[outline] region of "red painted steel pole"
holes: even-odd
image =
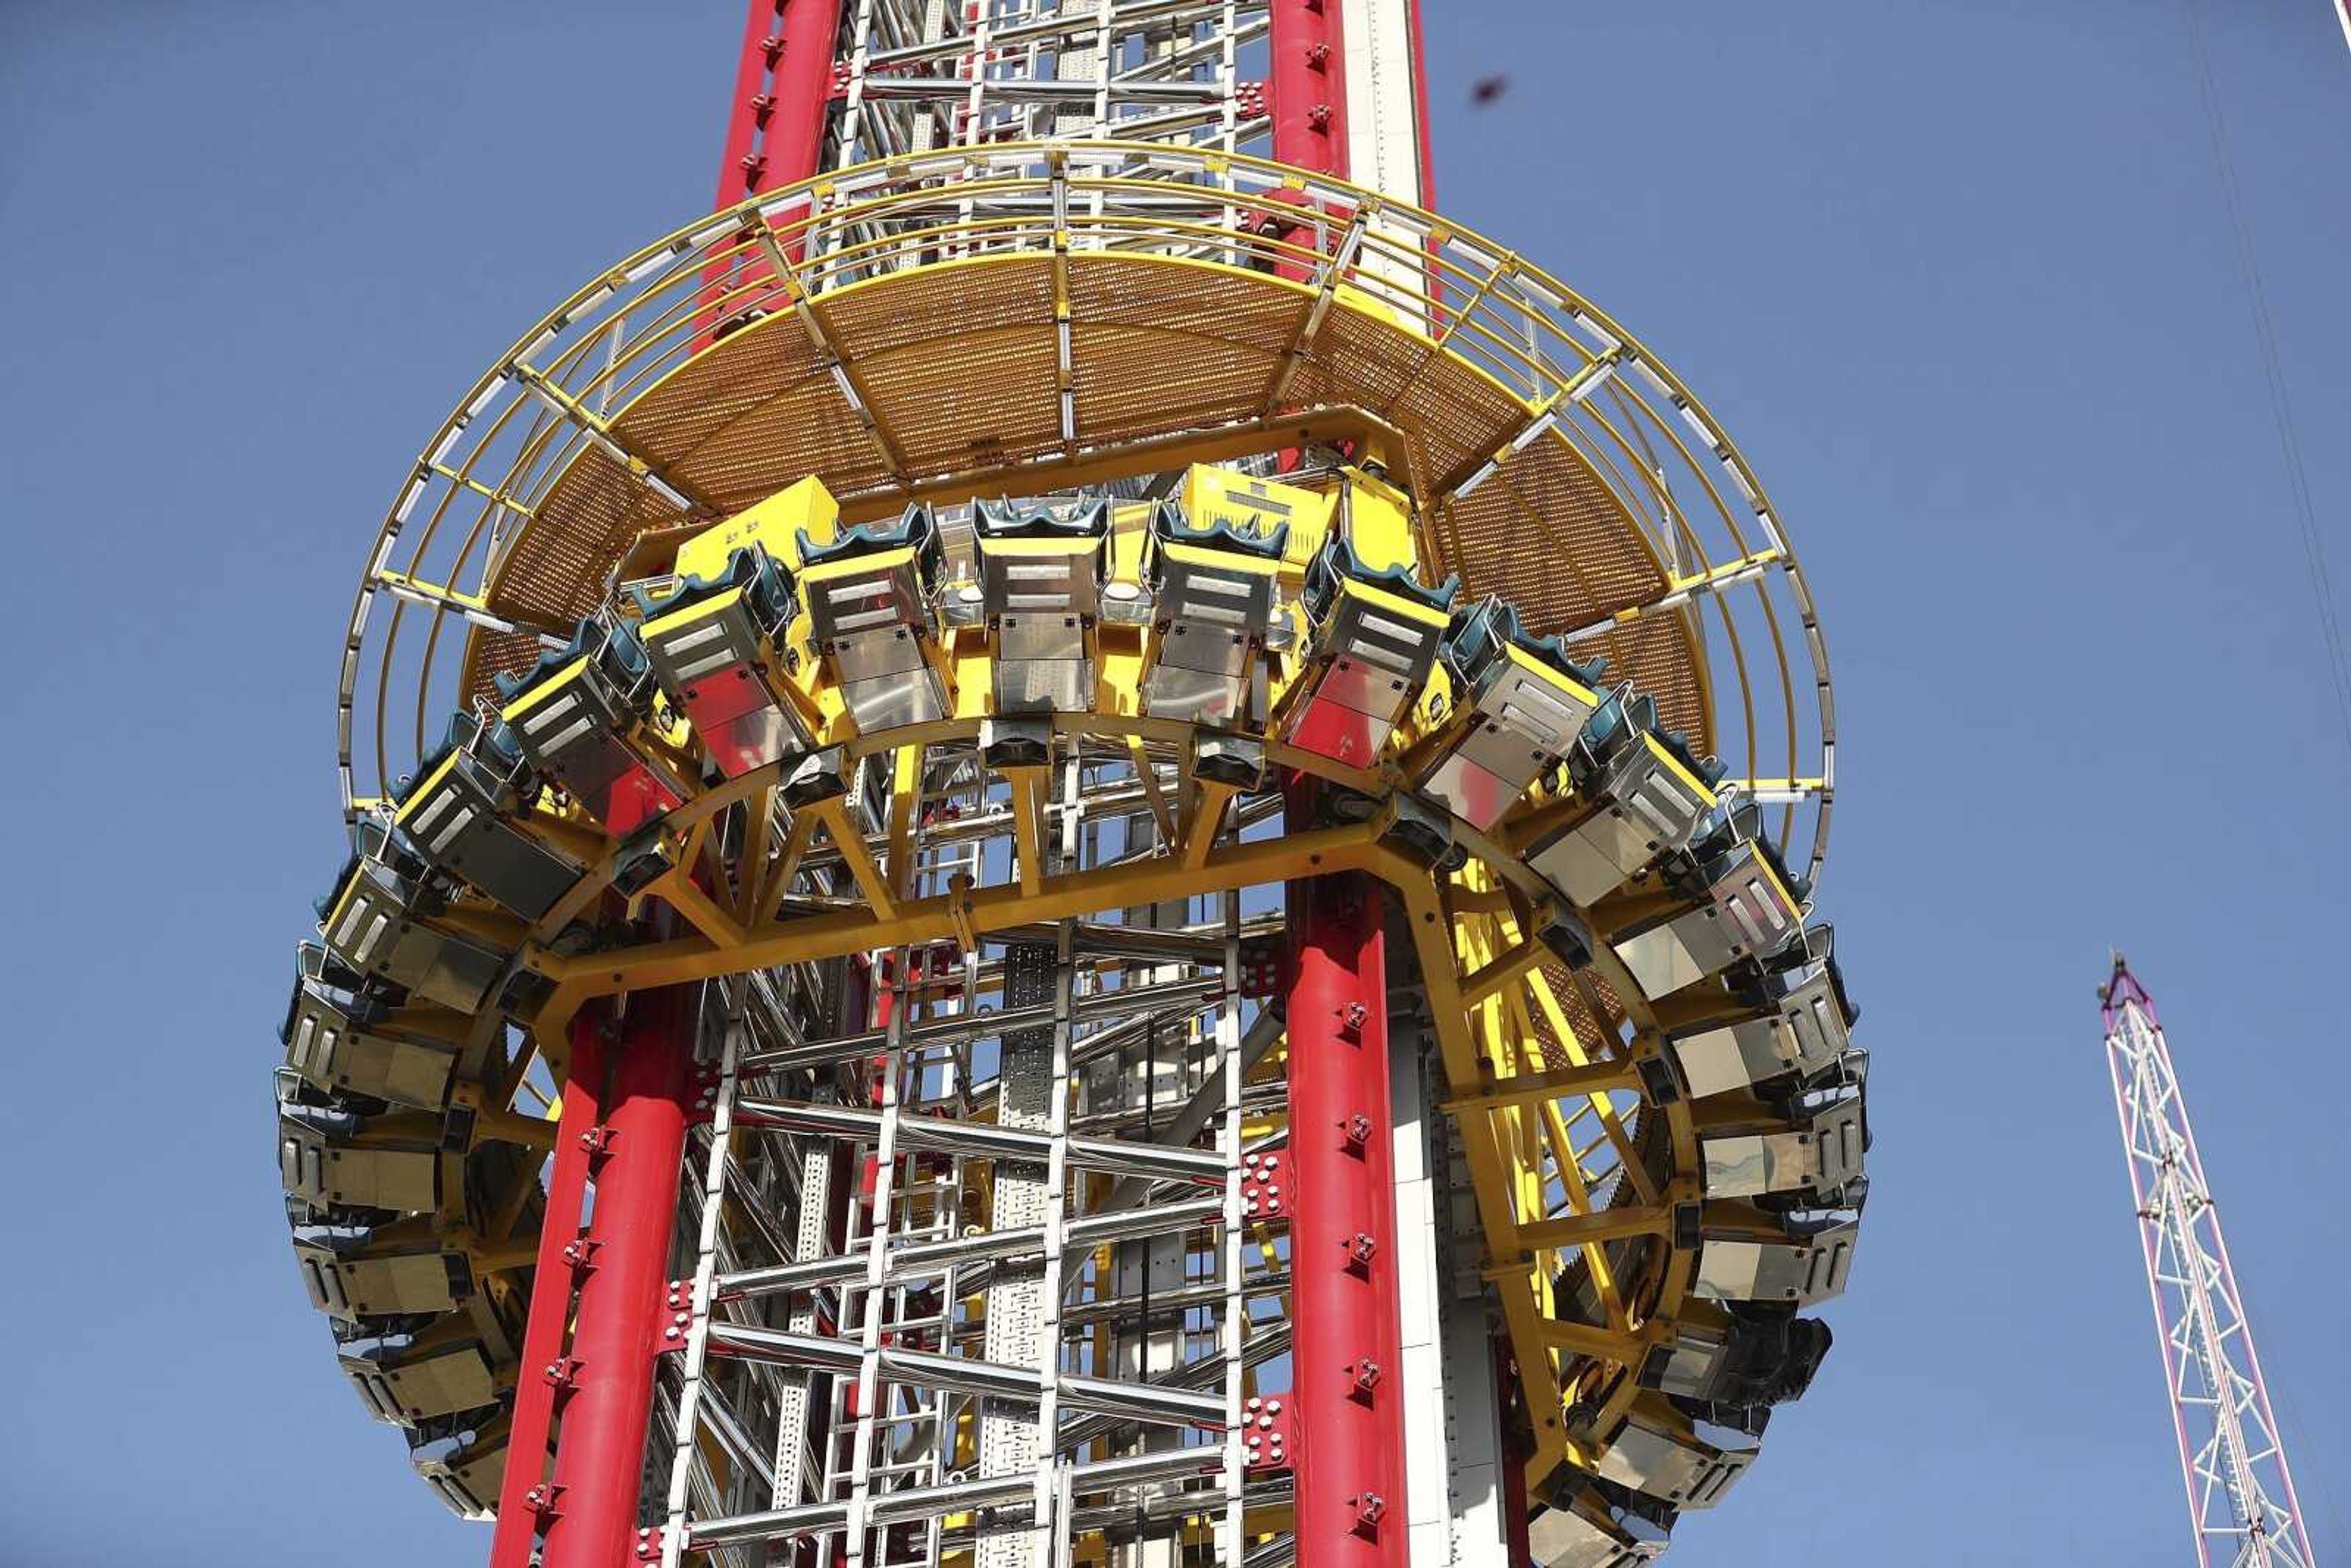
[[[1292,1398],[1296,1531],[1300,1568],[1404,1568],[1408,1556],[1395,1220],[1382,894],[1372,880],[1351,873],[1290,884],[1290,916],[1296,953],[1287,1009],[1291,1203],[1290,1243],[1296,1333]]]
[[[569,1254],[576,1252],[602,1081],[601,1014],[583,1014],[574,1019],[569,1033],[570,1056],[523,1343],[491,1558],[492,1568],[528,1568],[535,1543],[557,1393],[545,1371],[561,1356],[570,1314],[574,1270]]]
[[[1269,16],[1270,70],[1269,88],[1274,160],[1312,172],[1344,177],[1348,171],[1343,54],[1339,0],[1272,0]]]
[[[723,208],[753,194],[798,183],[818,172],[833,84],[842,0],[750,0],[715,205]]]
[[[623,1017],[601,1126],[601,1149],[569,1360],[543,1568],[615,1568],[632,1560],[645,1448],[688,1115],[699,988],[686,985],[632,995]]]

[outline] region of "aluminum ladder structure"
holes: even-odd
[[[2314,1568],[2311,1545],[2212,1197],[2165,1035],[2148,992],[2117,954],[2112,980],[2100,991],[2107,1054],[2199,1563],[2241,1568]]]

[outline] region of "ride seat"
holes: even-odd
[[[314,1086],[431,1109],[444,1105],[462,1044],[445,1027],[462,1021],[434,1009],[397,1005],[397,995],[340,964],[319,945],[305,943],[298,948],[298,977],[279,1038],[287,1049],[287,1064]]]
[[[1568,750],[1602,700],[1593,687],[1605,666],[1572,660],[1558,638],[1536,638],[1523,629],[1515,610],[1497,597],[1458,617],[1439,653],[1454,682],[1458,716],[1451,745],[1421,771],[1416,786],[1480,831],[1499,821],[1552,762]]]

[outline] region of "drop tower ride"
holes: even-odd
[[[1833,800],[1834,707],[1814,605],[1773,505],[1712,416],[1641,341],[1530,261],[1432,214],[1419,6],[1403,0],[756,0],[744,36],[716,211],[595,276],[496,360],[402,476],[361,576],[339,676],[339,758],[353,849],[301,954],[277,1078],[279,1156],[298,1262],[350,1383],[449,1507],[495,1521],[496,1568],[675,1564],[1616,1565],[1654,1557],[1679,1513],[1720,1501],[1829,1343],[1810,1307],[1844,1289],[1863,1197],[1865,1064],[1826,925],[1808,922]]]

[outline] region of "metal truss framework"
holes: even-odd
[[[993,142],[1095,137],[1203,146],[1228,152],[1269,149],[1272,131],[1265,83],[1242,77],[1244,55],[1262,57],[1270,26],[1267,0],[799,0],[754,8],[745,38],[719,205],[872,159]]]
[[[2113,978],[2101,993],[2106,1049],[2199,1563],[2234,1568],[2313,1568],[2314,1556],[2221,1228],[2163,1030],[2148,993],[2118,956]]]

